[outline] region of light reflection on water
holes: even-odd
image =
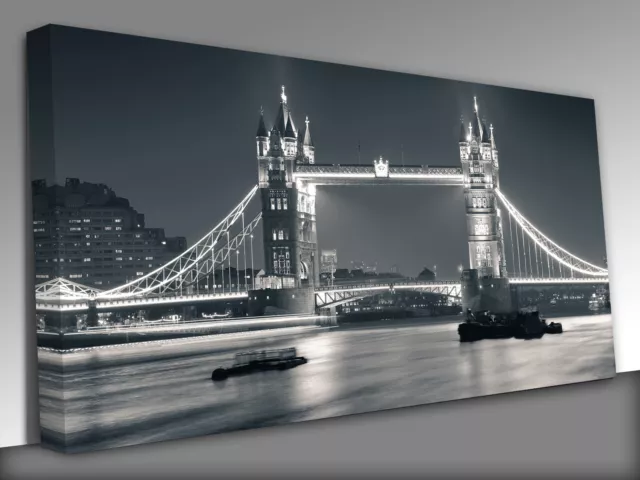
[[[437,324],[423,324],[414,320],[401,327],[382,326],[267,332],[241,337],[228,337],[196,342],[181,342],[135,349],[116,348],[65,354],[64,392],[66,415],[65,424],[71,451],[120,446],[386,409],[611,377],[615,372],[610,315],[562,318],[565,333],[528,341],[512,339],[486,340],[469,344],[459,344],[456,330],[459,319]],[[310,362],[288,371],[263,372],[215,383],[209,379],[212,369],[231,360],[237,350],[284,347],[295,346]],[[53,430],[61,430],[60,411],[60,373],[48,368],[59,355],[41,350],[41,425]]]

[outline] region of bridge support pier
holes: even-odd
[[[472,311],[489,310],[495,313],[511,313],[517,310],[517,305],[512,305],[512,295],[508,278],[482,277],[478,277],[478,270],[472,269],[462,271],[461,283],[462,303],[463,312],[469,309]]]
[[[315,313],[315,294],[313,288],[293,288],[291,289],[273,289],[253,290],[249,291],[249,300],[248,305],[249,315],[264,315],[268,307],[273,307],[274,313],[291,314],[299,314],[303,315]]]
[[[337,307],[333,306],[328,306],[330,307],[323,307],[317,308],[317,313],[320,315],[335,317],[337,316]]]

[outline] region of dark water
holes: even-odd
[[[67,451],[73,452],[129,445],[365,412],[605,378],[615,375],[611,315],[592,315],[561,319],[566,333],[528,341],[515,339],[485,340],[470,344],[459,344],[456,329],[460,318],[428,323],[401,320],[402,326],[387,322],[333,329],[301,328],[159,342],[144,345],[92,349],[64,355],[40,350],[41,421],[45,443],[62,448],[64,430]],[[214,383],[209,379],[212,369],[232,358],[235,352],[250,349],[289,347],[294,345],[310,362],[291,370],[264,372]],[[66,416],[63,421],[60,363],[64,357],[64,395]]]

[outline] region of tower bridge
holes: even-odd
[[[370,165],[317,164],[308,116],[301,130],[296,128],[283,86],[278,111],[272,127],[268,129],[261,109],[256,136],[258,182],[228,215],[194,245],[159,268],[123,285],[107,290],[100,290],[59,278],[35,286],[37,311],[83,312],[91,308],[104,311],[161,305],[187,305],[237,300],[289,303],[294,302],[299,313],[336,305],[391,289],[424,291],[459,298],[465,307],[498,311],[512,309],[510,289],[518,285],[588,285],[609,284],[607,269],[581,259],[556,243],[538,229],[517,209],[500,188],[500,167],[495,129],[482,118],[475,98],[473,119],[466,124],[461,118],[458,142],[460,166],[394,165],[384,158],[375,159]],[[448,282],[388,281],[358,285],[324,287],[320,285],[317,237],[316,188],[328,185],[387,185],[391,184],[454,187],[463,188],[464,198],[460,211],[466,216],[469,265],[458,280]],[[254,275],[254,239],[264,251],[264,274],[257,285]],[[253,218],[244,218],[247,207],[255,198],[261,201],[261,212]],[[258,224],[262,224],[262,239],[253,238]],[[222,283],[215,280],[218,271],[222,271]],[[252,272],[251,279],[246,275],[248,263]]]

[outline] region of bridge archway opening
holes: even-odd
[[[350,185],[340,186],[319,185],[316,191],[316,206],[318,251],[336,249],[338,258],[336,269],[358,270],[357,262],[364,262],[372,275],[374,267],[377,274],[400,274],[406,277],[416,278],[425,267],[434,272],[438,278],[456,281],[459,277],[459,265],[468,266],[468,248],[465,216],[459,213],[465,208],[462,189],[443,186],[421,185],[402,186],[398,185]]]

